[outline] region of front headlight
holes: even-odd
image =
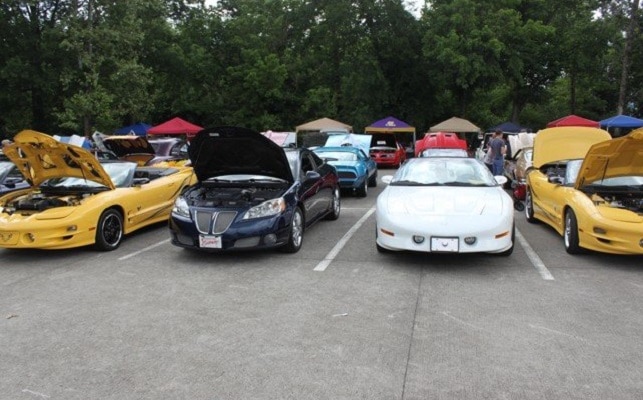
[[[286,208],[285,200],[281,198],[274,199],[268,200],[248,210],[244,215],[242,219],[246,220],[250,219],[266,217],[276,215],[284,211]]]
[[[178,197],[175,201],[174,206],[172,210],[172,212],[184,217],[190,217],[189,207],[187,203],[183,197]]]

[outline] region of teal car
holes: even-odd
[[[323,146],[315,149],[314,152],[321,158],[336,168],[339,178],[340,188],[353,191],[358,197],[366,197],[368,192],[368,187],[373,187],[377,186],[377,165],[364,151],[356,147],[350,146],[345,146],[329,147]]]

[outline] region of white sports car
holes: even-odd
[[[470,158],[437,158],[413,158],[403,165],[394,176],[385,176],[381,180],[390,185],[378,196],[376,208],[376,248],[381,252],[402,250],[441,253],[463,253],[484,252],[510,255],[514,247],[514,221],[513,200],[501,187],[508,179],[503,176],[492,176],[488,168],[478,160]]]

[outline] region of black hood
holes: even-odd
[[[278,145],[258,132],[246,128],[227,126],[202,129],[192,140],[188,150],[190,160],[199,181],[203,181],[216,176],[231,174],[248,174],[263,175],[283,179],[289,182],[293,182],[293,176],[284,150]]]

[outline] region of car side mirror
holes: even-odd
[[[146,184],[150,182],[150,179],[148,178],[134,178],[133,181],[133,186],[140,186],[144,184]]]
[[[548,182],[551,183],[560,185],[564,184],[564,178],[555,175],[553,176],[549,176],[548,178]]]
[[[393,175],[386,175],[381,178],[381,181],[386,184],[390,184],[393,178]]]
[[[494,176],[495,181],[500,185],[503,185],[508,182],[508,178],[506,176],[498,175],[496,176]]]
[[[316,180],[320,179],[321,177],[321,176],[318,172],[314,171],[307,171],[305,175],[305,181]]]

